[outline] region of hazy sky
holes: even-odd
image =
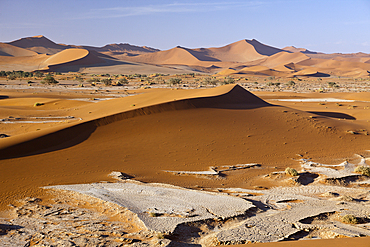
[[[205,0],[187,1],[124,0],[120,1],[70,0],[0,0],[0,42],[9,42],[23,37],[43,35],[57,43],[101,46],[111,43],[128,43],[141,46],[145,45],[164,50],[172,48],[178,45],[191,48],[208,47],[218,47],[244,39],[256,39],[265,44],[281,48],[292,45],[326,53],[339,52],[347,53],[352,52],[361,52],[370,53],[370,0],[322,0],[272,1],[268,0],[254,1],[209,1]]]

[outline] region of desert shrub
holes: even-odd
[[[8,79],[13,80],[17,78],[22,78],[33,77],[33,73],[31,72],[20,71],[16,71],[12,70],[14,71],[0,71],[0,77],[8,77]]]
[[[81,83],[85,80],[81,77],[77,76],[76,75],[75,80]]]
[[[99,78],[91,78],[86,81],[90,83],[96,82],[100,82]]]
[[[40,78],[41,76],[42,78],[44,74],[40,71],[36,71],[34,74],[34,76]]]
[[[341,221],[344,223],[349,224],[358,224],[358,220],[354,215],[348,214],[349,215],[345,215],[341,217]]]
[[[363,174],[361,175],[369,176],[370,178],[370,167],[366,166],[359,166],[355,168],[354,172],[359,173]]]
[[[44,105],[44,103],[41,103],[38,102],[34,103],[34,105],[35,107]]]
[[[276,83],[270,82],[269,82],[265,85],[270,86],[280,86],[281,83],[277,82]]]
[[[154,80],[155,83],[164,83],[164,80],[160,77],[155,77]]]
[[[293,168],[288,167],[285,169],[285,173],[291,176],[298,176],[298,172]]]
[[[223,80],[222,84],[231,84],[235,83],[235,80],[231,77],[226,77],[224,81]]]
[[[106,86],[111,86],[112,84],[112,79],[110,78],[104,78],[106,79],[102,79],[101,82]]]
[[[10,80],[15,80],[16,78],[17,77],[13,74],[11,74],[6,77]]]
[[[58,83],[60,83],[56,80],[55,79],[55,78],[49,74],[40,82],[43,84],[54,85]]]
[[[167,80],[166,83],[170,85],[174,85],[179,84],[182,82],[181,78],[171,78]]]
[[[288,86],[294,86],[295,84],[295,82],[294,81],[290,81],[285,84]]]
[[[121,78],[121,80],[120,78],[118,82],[121,84],[128,84],[129,83],[127,79],[125,78]]]
[[[159,231],[156,235],[156,238],[159,239],[165,239],[167,235],[167,234],[160,232]]]
[[[219,82],[219,80],[213,77],[205,77],[204,79],[203,77],[202,84],[207,85],[217,85]]]
[[[329,87],[333,87],[337,84],[334,82],[327,82],[329,86]]]

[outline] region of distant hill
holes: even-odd
[[[106,45],[102,47],[86,46],[68,45],[62,44],[58,44],[43,36],[41,35],[38,36],[22,38],[8,43],[7,44],[26,49],[36,52],[40,54],[55,54],[63,50],[73,48],[80,48],[94,51],[103,52],[126,53],[134,54],[138,54],[149,53],[158,51],[160,50],[144,46],[143,47],[127,44],[128,43],[122,44],[112,44]]]

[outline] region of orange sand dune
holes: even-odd
[[[354,62],[367,63],[370,61],[370,57],[369,55],[367,56],[351,57],[344,57],[340,56],[332,58],[333,60],[342,61]]]
[[[74,48],[76,49],[71,48],[73,49],[67,49],[60,52],[56,54],[51,56],[44,61],[38,66],[40,66],[40,70],[45,70],[49,69],[49,66],[63,64],[74,61],[79,60],[85,57],[89,54],[89,51],[84,49],[80,49]]]
[[[46,60],[48,56],[44,54],[37,54],[39,55],[31,56],[21,56],[17,57],[5,56],[0,56],[0,70],[1,70],[9,71],[14,70],[33,71],[39,69],[39,64]]]
[[[299,52],[306,54],[317,54],[317,52],[313,52],[308,50],[304,48],[297,48],[293,46],[287,46],[289,47],[285,47],[281,49],[283,50],[294,53]]]
[[[299,65],[307,66],[311,66],[313,71],[315,67],[318,71],[319,71],[323,73],[334,75],[347,76],[368,76],[369,73],[366,71],[370,71],[370,64],[358,62],[340,61],[336,60],[314,59],[309,59],[311,60],[307,60],[300,62],[296,63]]]
[[[107,179],[106,175],[114,170],[125,172],[144,182],[163,182],[181,186],[240,187],[245,188],[255,185],[255,179],[259,176],[273,171],[275,166],[282,170],[287,166],[297,167],[296,154],[308,155],[313,158],[323,157],[328,158],[351,157],[354,153],[368,149],[369,136],[347,134],[345,130],[365,127],[356,123],[341,121],[324,117],[310,118],[313,114],[289,108],[271,105],[238,86],[229,85],[208,90],[154,90],[150,93],[87,105],[69,111],[70,114],[83,119],[79,124],[72,123],[0,140],[1,194],[3,208],[13,200],[29,196],[40,196],[43,191],[38,188],[45,185],[94,182]],[[177,177],[162,170],[207,170],[209,166],[254,163],[262,164],[263,169],[248,170],[222,180],[222,186],[219,180],[206,180],[189,177]]]
[[[327,76],[326,74],[318,71],[318,69],[320,69],[321,68],[310,67],[309,68],[303,69],[299,71],[292,74],[291,76],[316,76],[320,77],[323,76]]]
[[[165,51],[156,52],[151,54],[146,54],[134,57],[127,57],[129,60],[148,63],[169,64],[182,64],[210,66],[209,62],[217,63],[218,62],[246,62],[264,58],[282,51],[282,50],[265,45],[255,40],[242,40],[226,46],[218,48],[211,48],[189,49],[181,47],[178,47]]]
[[[282,51],[282,50],[262,44],[256,40],[242,40],[220,48],[208,48],[211,52],[211,56],[225,62],[227,61],[238,62],[246,62],[264,58],[272,55]]]
[[[89,65],[101,65],[105,63],[105,60],[101,58],[111,58],[106,55],[101,54],[94,51],[89,51],[85,49],[73,48],[62,50],[62,51],[50,56],[45,54],[41,54],[33,53],[36,55],[28,56],[19,56],[15,57],[7,56],[0,56],[0,70],[22,70],[26,71],[43,70],[49,70],[56,71],[61,70],[74,71],[78,71],[80,67],[85,67]],[[28,52],[33,52],[31,51],[25,50]]]
[[[317,67],[324,68],[330,68],[328,69],[337,68],[345,69],[354,68],[358,68],[366,70],[370,70],[370,64],[363,63],[357,62],[342,61],[332,60],[327,60],[320,63],[316,64]]]
[[[0,70],[22,70],[29,71],[38,69],[63,72],[74,71],[81,71],[94,73],[105,69],[111,73],[121,73],[121,69],[131,73],[156,72],[152,66],[157,66],[162,71],[167,71],[171,74],[193,72],[217,73],[221,71],[220,75],[244,74],[248,75],[273,76],[289,77],[294,76],[329,76],[364,77],[369,76],[370,66],[370,55],[362,53],[350,54],[325,54],[312,52],[302,48],[288,47],[280,49],[263,44],[255,40],[242,40],[222,47],[190,49],[179,46],[169,50],[161,51],[148,47],[142,47],[125,44],[111,44],[103,47],[81,46],[57,44],[43,36],[24,38],[8,43],[0,44]],[[261,70],[231,71],[242,68],[256,66],[264,66],[269,70]],[[35,52],[50,55],[43,61]],[[13,59],[13,57],[26,56],[30,59]]]
[[[290,63],[297,63],[310,59],[309,57],[302,53],[294,53],[280,52],[269,57],[263,62],[259,65],[267,66],[265,67],[273,68],[280,65],[284,65]]]
[[[0,56],[12,56],[16,57],[23,56],[32,56],[37,55],[37,53],[32,51],[14,46],[4,43],[0,43]]]
[[[198,64],[200,60],[190,52],[186,49],[181,47],[177,47],[166,51],[161,51],[149,54],[145,54],[140,56],[135,57],[134,61],[136,61],[148,63],[169,64]]]
[[[282,64],[275,67],[273,69],[278,71],[285,72],[296,72],[295,65],[294,63],[289,63],[287,64]]]

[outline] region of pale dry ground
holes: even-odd
[[[3,148],[1,164],[1,186],[2,208],[18,199],[30,196],[45,198],[49,197],[39,187],[49,185],[96,182],[107,179],[107,175],[113,170],[119,170],[132,176],[137,180],[147,182],[162,182],[190,188],[229,187],[251,188],[255,186],[270,187],[275,185],[258,178],[272,171],[281,170],[288,166],[298,168],[297,154],[320,162],[335,163],[344,159],[353,160],[356,153],[369,157],[369,138],[370,102],[362,102],[370,97],[368,93],[318,93],[302,94],[291,92],[257,92],[255,94],[273,105],[268,105],[239,88],[233,91],[231,85],[212,89],[184,90],[158,89],[125,89],[119,90],[100,88],[83,89],[66,84],[65,86],[47,87],[1,87],[1,95],[10,97],[0,99],[0,118],[42,116],[72,116],[76,119],[52,123],[16,124],[0,124],[1,132],[12,136],[0,140],[0,144]],[[188,170],[199,171],[206,170],[211,166],[243,164],[258,163],[262,166],[257,169],[229,171],[223,179],[207,179],[190,176],[176,176],[163,170]],[[333,103],[319,103],[272,101],[281,98],[289,99],[306,98],[334,98],[352,100],[357,102]],[[134,112],[129,115],[120,115],[112,118],[100,119],[103,117],[128,111]],[[93,98],[119,98],[106,101],[91,100]],[[187,98],[203,97],[194,103]],[[348,134],[347,130],[358,131],[357,135]],[[63,131],[65,127],[74,127],[77,123],[82,125]],[[46,139],[34,139],[50,133]],[[42,146],[45,151],[39,152],[36,146]],[[41,106],[34,106],[35,102],[45,103]],[[205,97],[216,97],[212,102]],[[329,118],[322,115],[331,115],[337,118]],[[173,103],[163,105],[164,101]],[[139,95],[126,97],[131,94]]]

